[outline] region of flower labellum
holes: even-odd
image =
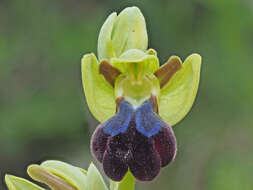
[[[82,78],[84,90],[88,106],[91,112],[97,120],[101,122],[93,134],[91,141],[91,150],[95,158],[103,164],[103,168],[108,177],[115,181],[121,181],[129,170],[137,180],[144,181],[151,181],[158,175],[161,168],[166,166],[174,160],[177,150],[176,139],[173,131],[171,127],[183,119],[190,109],[196,96],[198,88],[200,75],[201,57],[197,54],[190,55],[183,63],[179,57],[175,56],[171,56],[165,64],[159,68],[159,61],[156,51],[152,49],[147,49],[148,40],[145,20],[138,7],[131,7],[123,10],[119,15],[112,13],[107,19],[101,29],[98,41],[98,60],[93,53],[84,55],[82,62]]]
[[[176,154],[176,140],[173,132],[170,126],[161,119],[154,111],[154,103],[150,100],[145,101],[141,106],[136,109],[133,108],[131,104],[124,100],[119,103],[119,108],[116,115],[98,127],[93,135],[91,146],[92,151],[94,155],[99,161],[103,163],[103,167],[106,174],[112,179],[116,181],[120,181],[129,169],[136,178],[142,181],[149,181],[158,175],[161,167],[165,166],[173,160]]]

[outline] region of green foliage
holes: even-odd
[[[43,162],[41,165],[36,165],[34,164],[29,166],[27,170],[28,173],[31,178],[48,186],[53,190],[108,190],[108,189],[100,173],[93,163],[91,163],[87,172],[83,169],[76,167],[60,161],[52,160]],[[17,177],[10,175],[5,175],[5,181],[9,189],[10,190],[44,190],[44,189],[29,181],[22,178]],[[135,179],[129,171],[128,173],[121,182],[116,182],[110,181],[110,190],[134,190],[135,183]]]
[[[32,183],[27,180],[17,177],[10,175],[6,175],[5,178],[6,183],[9,189],[10,190],[44,190],[44,189]]]
[[[54,175],[55,175],[63,179],[78,189],[87,190],[88,190],[86,174],[81,171],[80,168],[75,167],[66,163],[58,161],[45,161],[40,165],[41,167]],[[29,172],[29,167],[28,169],[28,174]],[[33,177],[32,175],[29,176]]]

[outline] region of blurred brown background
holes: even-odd
[[[99,30],[105,19],[113,10],[118,12],[127,6],[136,5],[141,9],[146,19],[149,36],[149,46],[157,50],[161,63],[165,62],[170,55],[179,55],[183,60],[188,55],[194,52],[201,54],[203,59],[200,88],[196,102],[192,110],[184,120],[174,128],[178,143],[178,154],[174,163],[162,170],[157,180],[147,184],[138,182],[136,189],[179,190],[253,190],[253,99],[252,75],[253,67],[253,0],[157,0],[153,1],[143,0],[108,1],[96,0],[0,0],[0,168],[1,176],[0,189],[4,188],[3,175],[8,173],[28,178],[25,172],[27,165],[40,162],[47,159],[59,159],[81,167],[86,168],[92,159],[89,149],[89,143],[90,137],[97,123],[89,113],[82,90],[80,68],[80,59],[84,53],[96,52],[97,40]]]

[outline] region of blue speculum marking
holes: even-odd
[[[121,133],[125,133],[129,126],[132,119],[134,118],[135,120],[134,119],[136,126],[137,131],[144,135],[144,136],[149,137],[156,135],[160,130],[164,124],[162,120],[159,117],[153,110],[153,103],[151,100],[147,100],[140,106],[136,109],[133,108],[131,104],[126,101],[122,101],[119,103],[118,110],[117,114],[107,121],[105,123],[103,129],[104,133],[114,136],[119,134]]]
[[[110,119],[109,120],[105,122],[104,127],[103,129],[104,133],[114,136],[119,134],[122,133],[126,132],[127,129],[132,118],[134,114],[134,110],[131,104],[130,104],[126,101],[121,101],[119,104],[118,109],[118,113]]]
[[[135,115],[136,129],[142,134],[148,137],[155,135],[158,133],[164,124],[163,122],[153,110],[153,103],[151,100],[147,100],[149,101],[144,102],[136,111]]]

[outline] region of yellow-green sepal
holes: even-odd
[[[136,67],[136,72],[145,72],[145,71],[153,73],[159,68],[159,60],[156,54],[155,50],[153,50],[151,49],[145,52],[142,51],[137,49],[130,49],[125,52],[118,58],[113,58],[111,59],[111,63],[112,65],[123,73],[127,72],[129,70],[129,66],[134,65],[132,64],[137,64]]]
[[[184,118],[191,108],[194,102],[197,92],[199,84],[200,76],[201,60],[201,56],[197,54],[193,54],[186,58],[183,64],[181,69],[175,73],[166,85],[162,88],[160,92],[159,105],[159,114],[163,120],[172,126],[174,125]]]
[[[116,106],[114,95],[114,90],[110,84],[106,81],[103,75],[99,74],[99,63],[96,57],[92,52],[91,54],[87,54],[83,56],[82,60],[82,64],[81,68],[82,72],[82,80],[84,91],[89,109],[95,118],[100,122],[104,122],[110,118],[115,114]]]
[[[6,175],[5,177],[5,181],[7,186],[9,190],[45,190],[44,188],[40,187],[37,185],[25,179],[11,175]]]

